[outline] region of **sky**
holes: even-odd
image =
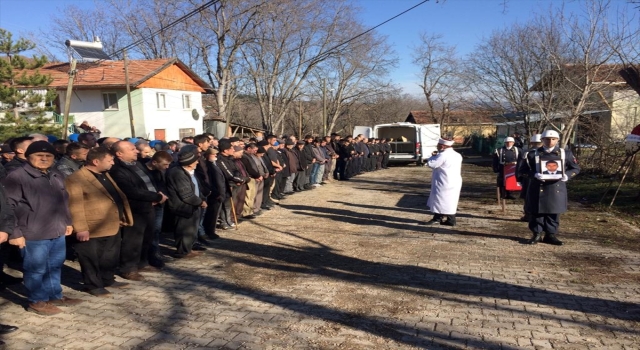
[[[391,71],[390,78],[406,92],[419,95],[421,90],[417,85],[419,68],[411,64],[411,50],[417,43],[420,33],[441,34],[448,45],[456,46],[458,53],[463,56],[472,52],[475,46],[494,31],[519,22],[526,22],[536,13],[544,13],[552,6],[564,5],[565,12],[580,12],[584,2],[579,0],[494,0],[430,0],[407,13],[378,28],[379,33],[386,36],[399,58],[398,67]],[[45,29],[49,26],[51,19],[57,8],[63,8],[71,4],[85,8],[93,8],[94,0],[0,0],[0,27],[10,31],[15,35],[25,34],[30,31],[38,33],[40,28]],[[423,1],[421,0],[353,0],[361,9],[360,18],[367,27],[373,27]],[[622,7],[635,12],[640,11],[628,4],[626,0],[611,0],[614,7]]]

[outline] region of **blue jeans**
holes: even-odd
[[[159,246],[160,238],[162,230],[163,218],[164,208],[163,204],[154,206],[155,211],[154,234],[152,242],[152,249],[154,254],[159,254]]]
[[[30,303],[53,300],[62,298],[61,275],[61,271],[66,255],[65,235],[56,238],[47,240],[26,241],[26,246],[21,251],[23,259],[23,276],[24,284],[28,292],[28,299]]]
[[[310,184],[316,184],[319,182],[316,182],[317,176],[319,172],[321,166],[322,165],[317,162],[315,162],[314,164],[313,162],[310,178]]]

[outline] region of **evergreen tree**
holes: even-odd
[[[14,41],[11,33],[0,28],[0,113],[4,115],[0,122],[0,140],[4,141],[12,137],[20,136],[30,133],[40,133],[61,136],[62,125],[53,124],[51,119],[45,117],[45,112],[52,109],[49,105],[58,95],[54,89],[46,89],[53,81],[50,75],[41,74],[39,69],[47,63],[46,56],[35,56],[31,59],[24,58],[21,53],[34,49],[36,44],[22,37]],[[43,95],[42,90],[47,90]]]

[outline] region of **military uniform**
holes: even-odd
[[[581,171],[571,151],[562,149],[557,146],[547,151],[543,147],[527,152],[527,157],[521,162],[519,170],[521,177],[527,176],[528,182],[525,209],[530,214],[529,228],[534,234],[531,244],[535,244],[543,232],[552,237],[556,244],[563,244],[554,238],[558,232],[559,222],[559,215],[567,211],[567,195],[566,180],[573,178]],[[541,161],[547,161],[554,160],[564,166],[559,170],[563,175],[563,180],[542,180],[536,177],[536,173],[542,174]]]

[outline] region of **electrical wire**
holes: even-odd
[[[147,40],[168,29],[188,19],[210,7],[215,4],[220,2],[222,0],[211,0],[177,19],[156,31],[145,37],[141,38],[126,46],[108,55],[108,56],[112,57],[119,53],[121,53],[128,49],[136,46],[140,43]]]

